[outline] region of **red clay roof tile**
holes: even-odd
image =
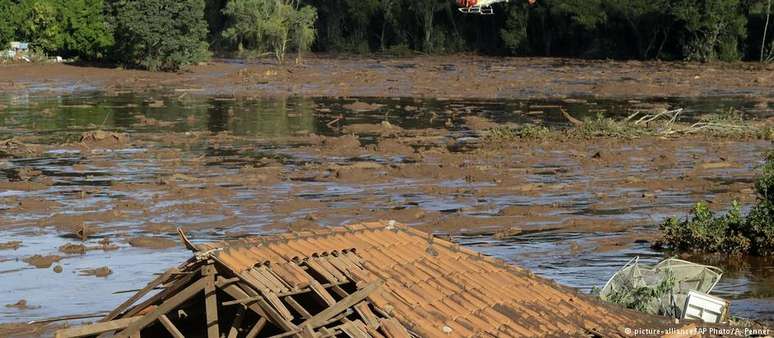
[[[415,229],[387,222],[373,222],[300,233],[202,246],[213,250],[225,246],[224,250],[214,252],[214,257],[236,271],[243,271],[258,263],[258,268],[250,272],[251,278],[273,292],[304,287],[314,279],[296,264],[288,264],[292,260],[306,261],[306,265],[332,283],[349,279],[362,283],[379,279],[386,280],[381,289],[368,297],[374,306],[388,313],[420,335],[431,337],[446,335],[468,337],[483,333],[501,337],[513,336],[556,335],[587,332],[590,328],[613,335],[621,334],[620,328],[647,322],[658,322],[658,319],[607,305],[533,275],[525,270],[482,255],[456,244],[437,239],[428,240],[428,235]],[[259,266],[271,263],[271,271]]]

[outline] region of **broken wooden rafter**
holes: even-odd
[[[331,318],[364,300],[373,292],[383,285],[383,281],[379,280],[367,285],[363,288],[351,294],[343,299],[303,322],[298,326],[301,327],[308,326],[312,328],[316,328],[322,325]]]
[[[138,317],[131,317],[108,321],[68,328],[63,329],[56,331],[55,338],[71,338],[97,335],[101,333],[124,329],[142,317],[136,316]]]
[[[123,316],[134,316],[151,305],[165,299],[170,295],[182,289],[196,276],[200,276],[200,268],[193,270],[193,273],[182,275],[173,274],[173,276],[179,276],[176,280],[170,281],[166,281],[171,284],[160,292],[128,310]],[[117,309],[112,312],[116,312]]]
[[[160,316],[169,312],[198,293],[203,291],[205,286],[206,280],[204,279],[199,279],[188,287],[166,300],[151,312],[145,315],[138,320],[134,322],[115,336],[115,338],[128,338],[133,334],[135,334],[148,325],[157,320]]]
[[[143,288],[141,289],[135,294],[112,311],[101,320],[104,322],[112,320],[118,316],[118,315],[144,296],[149,292],[153,290],[158,286],[168,281],[175,273],[180,271],[176,268],[171,268],[166,271],[161,275],[156,278],[150,282]]]

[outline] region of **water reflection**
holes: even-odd
[[[679,107],[685,108],[684,119],[690,121],[705,113],[727,112],[731,107],[743,111],[747,116],[764,119],[774,115],[768,106],[762,107],[760,103],[742,98],[676,99],[663,99],[643,102],[605,99],[541,100],[475,100],[453,101],[428,99],[390,98],[324,98],[290,97],[273,99],[214,97],[162,94],[125,94],[106,96],[99,93],[60,96],[0,95],[0,133],[10,133],[9,128],[42,131],[71,131],[94,128],[155,131],[159,130],[229,132],[238,135],[249,135],[259,137],[273,137],[309,133],[331,134],[337,132],[326,125],[333,120],[344,117],[338,124],[377,123],[384,121],[406,128],[444,128],[449,120],[455,123],[461,117],[472,114],[489,118],[497,122],[538,123],[561,126],[568,123],[559,110],[564,109],[577,118],[592,117],[598,115],[625,117],[633,112]],[[354,102],[364,102],[376,108],[370,110],[347,109],[347,105]]]

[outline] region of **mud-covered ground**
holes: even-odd
[[[180,93],[249,96],[285,96],[289,95],[322,96],[472,98],[556,98],[578,96],[629,98],[655,97],[748,96],[764,100],[774,94],[774,66],[755,63],[719,63],[707,64],[664,62],[570,60],[546,58],[490,58],[471,55],[401,58],[380,58],[316,56],[310,55],[299,64],[291,63],[279,66],[271,59],[246,62],[239,60],[218,60],[205,65],[196,66],[183,73],[159,73],[82,65],[44,64],[0,65],[0,89],[7,92],[66,92],[98,89],[110,92],[158,90],[162,88],[176,90]]]
[[[576,91],[598,92],[595,85],[583,84],[577,71],[586,69],[590,83],[606,84],[605,77],[622,76],[614,69],[626,64],[645,76],[649,67],[677,77],[682,72],[718,73],[734,68],[707,88],[674,86],[675,96],[713,95],[719,93],[765,91],[772,81],[742,81],[744,76],[770,76],[771,71],[737,69],[746,65],[699,66],[633,63],[569,62],[554,60],[509,59],[500,63],[525,72],[566,74],[550,84],[558,92],[545,99],[349,98],[257,97],[282,93],[282,82],[265,85],[266,90],[229,88],[232,75],[276,68],[266,65],[218,64],[198,67],[193,73],[174,75],[86,68],[84,74],[105,72],[142,80],[119,90],[118,77],[91,75],[83,81],[52,71],[75,66],[47,65],[29,72],[26,85],[17,84],[0,99],[0,324],[110,310],[154,276],[191,255],[178,242],[175,229],[181,226],[195,242],[211,241],[249,235],[381,219],[398,220],[528,268],[537,273],[585,291],[603,284],[617,268],[636,255],[651,263],[673,254],[650,248],[658,238],[658,224],[667,216],[684,215],[694,202],[711,199],[713,209],[722,210],[734,199],[749,204],[755,199],[752,183],[764,152],[773,148],[770,141],[749,137],[720,137],[703,134],[677,137],[581,137],[565,131],[572,127],[558,110],[562,107],[578,118],[601,114],[620,119],[635,111],[659,111],[683,106],[687,122],[706,114],[739,110],[746,120],[773,125],[772,103],[764,96],[727,96],[632,99],[659,94],[645,85],[635,93],[598,90],[603,99],[571,95]],[[732,314],[764,321],[774,320],[774,262],[762,258],[682,255],[686,259],[717,265],[727,271],[715,294],[732,299]],[[403,69],[438,75],[452,70],[430,71],[444,58],[371,61],[312,59],[305,67],[357,68],[414,82]],[[413,85],[393,94],[377,93],[385,80],[377,77],[369,88],[355,78],[345,84],[352,92],[314,85],[314,81],[334,85],[340,73],[331,73],[328,80],[288,72],[282,81],[310,80],[301,94],[443,96]],[[490,127],[541,123],[552,130],[546,138],[485,139]],[[35,325],[1,324],[0,335],[34,336],[52,329]],[[394,67],[405,62],[417,65],[390,71],[367,64]],[[209,73],[210,83],[201,79],[215,68],[232,74],[224,77]],[[490,96],[465,89],[456,93],[462,96]],[[474,76],[495,78],[503,74],[473,72]],[[66,94],[54,89],[66,82],[71,85]],[[476,59],[476,68],[495,59]],[[90,85],[107,91],[86,92]],[[434,90],[452,92],[442,85]]]

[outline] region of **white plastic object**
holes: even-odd
[[[718,297],[713,296],[692,290],[688,294],[684,308],[683,315],[683,319],[690,319],[701,320],[710,323],[719,323],[724,320],[728,312],[729,305],[728,301]]]

